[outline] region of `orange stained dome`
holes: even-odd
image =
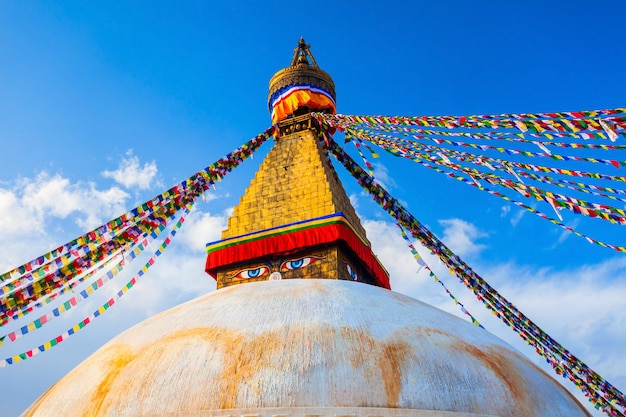
[[[398,416],[499,416],[572,417],[589,415],[564,388],[515,350],[485,330],[416,300],[376,286],[341,280],[294,279],[290,280],[257,282],[224,288],[164,312],[137,325],[113,339],[54,385],[22,415],[27,416],[260,416]]]

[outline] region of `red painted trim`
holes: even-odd
[[[218,268],[240,262],[275,255],[287,255],[320,245],[338,242],[344,242],[347,246],[364,264],[368,273],[372,275],[381,287],[390,289],[389,278],[388,274],[375,257],[370,247],[365,245],[361,241],[347,225],[338,223],[296,231],[289,233],[246,242],[213,251],[207,255],[205,271],[214,278],[216,278]]]

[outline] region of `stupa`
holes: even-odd
[[[367,235],[322,147],[321,127],[309,115],[311,111],[336,112],[333,79],[318,67],[305,40],[300,40],[290,66],[278,72],[270,81],[269,105],[276,128],[274,145],[234,211],[220,241],[207,244],[206,271],[216,279],[218,290],[152,317],[112,339],[53,386],[24,412],[24,416],[94,416],[347,417],[589,416],[582,406],[557,382],[507,344],[481,328],[414,299],[391,291],[388,273],[372,251]]]

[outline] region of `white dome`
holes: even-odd
[[[224,288],[154,316],[114,338],[54,385],[22,415],[29,416],[78,416],[99,415],[122,416],[156,415],[213,416],[322,416],[461,416],[478,415],[501,416],[589,416],[576,400],[554,380],[505,343],[486,331],[419,301],[382,288],[349,281],[302,279],[250,283]]]

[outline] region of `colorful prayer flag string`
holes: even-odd
[[[76,306],[81,302],[85,300],[106,283],[112,279],[146,249],[153,240],[158,238],[161,233],[167,226],[170,221],[175,219],[176,214],[169,216],[167,221],[161,224],[142,240],[136,242],[127,249],[128,256],[124,256],[124,251],[118,252],[111,258],[100,264],[96,265],[96,268],[106,265],[110,260],[122,258],[115,263],[109,270],[103,273],[88,286],[48,313],[41,316],[37,319],[21,327],[19,330],[11,332],[4,336],[0,336],[0,347],[6,338],[11,341],[15,341],[22,336],[42,327],[54,319],[54,318]],[[48,300],[53,300],[63,293],[79,284],[84,279],[80,279],[76,282],[73,282],[44,300],[40,305],[46,305]],[[22,317],[34,310],[31,305],[30,310],[21,310],[12,317],[7,317],[6,322],[18,317]]]
[[[111,280],[114,277],[123,269],[122,265],[124,261],[119,259],[122,255],[118,254],[108,260],[101,265],[98,265],[98,270],[103,269],[111,262],[113,262],[113,266],[103,273],[88,286],[77,295],[72,297],[47,313],[23,326],[19,329],[8,333],[0,337],[0,348],[5,341],[14,341],[20,338],[24,335],[42,327],[56,317],[70,309],[85,299],[93,294],[93,292],[100,288],[107,282],[103,279]],[[75,286],[68,286],[68,287],[57,293],[53,294],[40,302],[40,306],[46,305],[53,301],[68,290]],[[18,312],[11,319],[15,320],[25,316],[35,310],[32,308],[27,310]],[[95,271],[89,275],[94,275]],[[82,277],[79,283],[83,281]]]
[[[541,329],[500,294],[449,249],[415,218],[394,198],[382,187],[378,184],[342,149],[328,136],[325,141],[335,157],[348,171],[366,191],[370,193],[376,202],[419,241],[442,261],[476,296],[484,305],[528,343],[534,347],[537,353],[544,357],[557,373],[570,379],[587,397],[591,403],[611,415],[622,416],[626,407],[626,401],[624,394],[581,361]]]
[[[94,245],[88,252],[79,254],[75,253],[74,259],[55,271],[39,276],[37,280],[26,280],[21,278],[6,285],[2,289],[11,288],[0,299],[1,314],[0,319],[3,325],[10,321],[15,317],[21,316],[45,304],[40,301],[44,296],[51,294],[51,297],[56,297],[57,293],[61,293],[81,282],[80,277],[88,273],[113,254],[126,249],[132,259],[142,251],[152,239],[156,238],[172,216],[181,209],[179,204],[168,204],[154,211],[153,215],[139,221],[136,225],[121,230],[116,234],[112,235],[112,239],[105,242],[100,245]]]
[[[22,277],[29,279],[35,273],[41,274],[40,270],[47,267],[56,270],[57,263],[65,264],[64,255],[72,255],[72,250],[77,253],[88,252],[96,245],[102,244],[111,238],[110,233],[135,222],[140,218],[146,217],[156,205],[166,204],[172,201],[181,201],[181,197],[187,193],[200,193],[206,191],[212,185],[223,177],[260,147],[273,133],[273,127],[270,127],[227,155],[156,197],[126,213],[71,241],[26,263],[0,275],[0,282],[12,282]]]
[[[227,155],[156,197],[113,220],[27,263],[0,275],[0,327],[10,321],[19,319],[54,300],[87,279],[91,279],[113,259],[121,254],[130,262],[145,250],[152,240],[156,239],[181,210],[187,212],[198,197],[256,151],[273,133],[273,126]],[[48,313],[24,325],[18,330],[0,337],[0,347],[5,339],[12,341],[41,327],[53,318],[70,309],[89,296],[106,282],[103,278],[112,279],[127,262],[123,261],[116,264],[102,276],[96,279],[77,295],[70,298]],[[50,348],[78,330],[111,306],[116,300],[112,299],[91,316],[58,337],[32,350],[0,362],[0,366],[14,363]],[[142,276],[170,242],[169,236],[144,267],[137,273]],[[118,298],[133,286],[132,281],[118,293]],[[172,237],[182,224],[182,218],[171,231]]]
[[[456,146],[481,147],[495,148],[493,146],[476,144],[468,142],[461,142],[441,138],[465,138],[477,140],[498,141],[504,141],[520,143],[531,143],[536,145],[541,149],[549,153],[545,148],[550,147],[556,147],[576,149],[619,150],[625,150],[626,146],[610,144],[595,144],[576,142],[555,142],[553,138],[568,139],[582,139],[586,141],[593,139],[604,139],[608,137],[602,132],[554,133],[539,134],[515,131],[494,131],[486,133],[474,131],[465,131],[424,129],[406,126],[387,124],[374,124],[366,123],[352,124],[338,122],[344,130],[351,127],[372,131],[399,134],[405,137],[411,136],[417,139],[431,141],[439,144],[444,143]],[[526,135],[536,139],[525,139]]]
[[[590,111],[530,114],[479,115],[459,116],[374,116],[332,115],[316,113],[316,117],[325,120],[327,124],[336,127],[343,127],[336,124],[346,124],[350,125],[365,124],[372,126],[378,126],[393,125],[431,127],[451,129],[515,129],[523,133],[527,132],[545,135],[565,133],[596,132],[603,132],[610,141],[615,141],[620,134],[624,136],[626,128],[626,108]]]
[[[561,210],[566,210],[574,214],[607,221],[615,224],[626,225],[626,210],[611,203],[615,201],[626,201],[626,190],[604,185],[600,181],[626,181],[626,176],[615,175],[605,170],[626,166],[626,161],[592,155],[557,155],[547,148],[558,143],[549,142],[555,137],[594,139],[610,139],[609,132],[626,137],[626,116],[623,109],[597,111],[495,116],[428,116],[411,118],[403,117],[333,115],[313,113],[318,120],[340,131],[363,144],[371,143],[396,156],[407,158],[428,168],[510,202],[594,244],[621,252],[626,252],[626,246],[607,243],[565,225]],[[604,145],[559,142],[560,146],[582,151],[591,150],[602,152],[626,149],[620,143]],[[493,138],[512,141],[541,149],[543,153],[536,152],[532,149],[515,149],[484,144],[481,140]],[[518,194],[546,203],[555,213],[558,219],[552,218],[515,198]],[[604,171],[573,170],[563,164],[571,162],[602,164],[607,167]],[[540,157],[548,158],[561,165],[545,166],[522,162],[519,158]],[[549,176],[545,173],[568,177],[575,176],[594,182],[587,183]],[[454,135],[471,139],[477,142],[449,140],[445,137]],[[525,135],[542,135],[543,140],[526,140]],[[581,198],[562,191],[571,190],[586,194]],[[490,150],[507,156],[494,158],[488,155]],[[420,127],[429,125],[429,130]]]
[[[138,281],[156,261],[156,258],[161,255],[170,243],[176,232],[182,225],[184,221],[184,216],[188,214],[195,201],[191,201],[183,209],[184,213],[161,244],[154,254],[128,283],[111,298],[105,303],[87,317],[79,322],[63,333],[37,347],[16,355],[0,360],[0,368],[10,365],[18,363],[48,350],[62,342],[85,327],[115,304],[120,299],[131,289],[135,286]]]
[[[468,316],[473,324],[479,327],[485,329],[482,325],[465,307],[452,293],[446,286],[440,278],[431,269],[420,255],[409,238],[406,232],[400,223],[396,223],[400,230],[403,238],[406,242],[414,258],[420,267],[420,269],[423,268],[429,272],[429,276],[433,278],[435,281],[441,285],[446,293],[460,309],[464,314]]]
[[[529,196],[535,196],[539,201],[548,197],[558,202],[560,207],[566,208],[578,214],[604,219],[615,223],[626,224],[626,212],[622,209],[603,204],[585,201],[565,195],[546,191],[533,186],[524,184],[519,177],[519,183],[498,176],[492,173],[462,166],[460,162],[470,162],[476,166],[487,167],[493,171],[510,169],[506,161],[445,149],[438,148],[427,145],[420,145],[415,149],[401,153],[397,152],[391,152],[392,154],[415,160],[415,158],[426,159],[436,163],[438,159],[433,157],[433,153],[443,159],[442,155],[446,155],[443,165],[465,173],[474,178],[484,179],[493,184],[505,187]],[[393,149],[384,138],[367,138],[384,149],[389,151]],[[459,162],[453,164],[450,159],[455,159]],[[610,215],[614,212],[618,215]]]
[[[410,159],[428,168],[476,188],[503,199],[536,215],[543,219],[548,221],[579,237],[583,238],[590,243],[603,247],[609,248],[619,252],[626,252],[625,246],[611,244],[601,241],[579,232],[571,227],[562,223],[562,219],[558,220],[548,216],[540,211],[513,198],[484,186],[476,178],[483,179],[482,175],[470,175],[470,179],[452,172],[457,168],[446,156],[447,161],[442,158],[443,162],[439,162],[430,157],[424,157],[420,154],[408,156]],[[578,206],[573,206],[572,211],[577,214],[585,214],[591,217],[597,217],[623,224],[623,217],[617,216],[613,217],[609,214],[588,209]],[[557,206],[561,207],[551,195],[547,194],[541,197],[549,203],[558,215]],[[438,167],[437,164],[452,168],[452,171],[445,171]],[[521,185],[519,189],[512,187],[517,191],[527,188]],[[396,153],[393,154],[397,156],[403,156]],[[526,195],[521,191],[522,195],[527,196],[531,194]],[[440,154],[440,158],[446,155]]]

